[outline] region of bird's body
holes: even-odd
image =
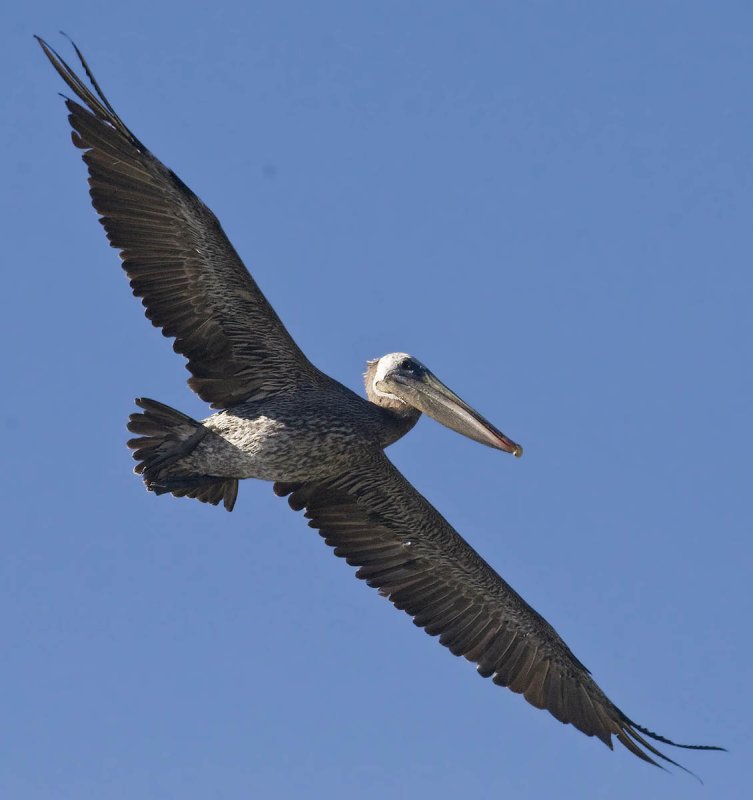
[[[361,398],[337,381],[329,380],[323,386],[241,404],[203,419],[202,424],[214,434],[207,437],[173,469],[199,474],[289,482],[302,481],[325,477],[355,464],[404,435],[417,422],[418,416],[401,417]]]
[[[182,181],[150,152],[123,123],[101,91],[80,52],[76,50],[93,90],[41,39],[45,54],[80,102],[66,100],[75,143],[88,166],[91,197],[111,244],[119,251],[134,294],[142,300],[148,319],[175,340],[174,349],[187,358],[191,387],[219,412],[200,422],[154,400],[140,399],[128,425],[137,469],[150,490],[235,507],[239,479],[253,478],[273,481],[276,494],[287,496],[292,509],[302,510],[336,554],[358,568],[356,574],[457,655],[476,663],[479,674],[524,695],[530,703],[612,747],[613,736],[641,759],[654,763],[653,755],[671,762],[648,739],[676,745],[632,721],[608,698],[550,624],[529,606],[476,552],[390,462],[383,450],[408,432],[422,413],[478,442],[519,456],[523,450],[438,380],[422,363],[405,353],[393,353],[367,363],[365,400],[312,365],[289,335],[227,239],[216,217]],[[678,744],[693,749],[719,749]]]

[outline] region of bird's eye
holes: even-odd
[[[407,359],[400,364],[400,369],[405,372],[413,374],[418,372],[420,368],[416,362],[410,359]]]

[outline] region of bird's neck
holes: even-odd
[[[420,416],[421,412],[395,397],[376,392],[374,388],[374,377],[379,361],[375,359],[367,363],[367,370],[364,376],[365,391],[369,402],[372,407],[376,407],[379,419],[379,436],[382,447],[386,447],[399,439],[414,427]]]
[[[379,432],[381,446],[385,448],[400,439],[414,427],[421,415],[421,411],[401,403],[399,408],[393,408],[378,404],[382,419]]]

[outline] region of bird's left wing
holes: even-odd
[[[611,748],[613,736],[638,757],[655,764],[652,755],[676,764],[655,748],[645,737],[689,749],[721,749],[703,746],[679,745],[636,724],[611,702],[554,629],[490,567],[380,452],[363,464],[331,479],[304,483],[275,483],[275,493],[287,496],[293,510],[306,509],[306,516],[336,554],[358,569],[356,575],[412,617],[413,621],[454,653],[476,663],[479,674],[522,695],[535,707],[546,709],[562,722],[570,723],[590,737],[595,735]]]
[[[89,87],[46,41],[36,37],[48,59],[79,100],[66,99],[74,144],[81,149],[89,172],[90,196],[111,244],[118,249],[134,294],[142,300],[148,318],[168,336],[175,338],[174,349],[188,358],[189,384],[205,401],[220,409],[273,394],[321,384],[329,379],[312,365],[293,340],[236,253],[214,214],[176,175],[156,158],[120,119],[101,90],[80,51],[73,45],[93,88]]]

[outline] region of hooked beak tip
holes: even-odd
[[[514,457],[519,458],[523,455],[523,447],[510,439],[505,435],[497,431],[496,434],[497,443],[493,446],[505,452],[513,455]]]

